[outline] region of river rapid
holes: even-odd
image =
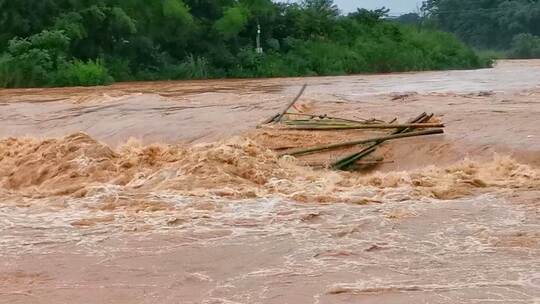
[[[494,69],[310,78],[131,83],[92,88],[35,89],[0,90],[0,303],[410,303],[540,303],[540,61],[500,61]],[[255,128],[260,122],[278,112],[305,83],[309,85],[296,110],[355,118],[406,119],[431,111],[446,125],[446,134],[385,144],[379,153],[391,162],[365,173],[342,173],[305,167],[305,161],[289,157],[279,158],[271,149],[284,143],[304,145],[323,140],[326,135],[307,134],[285,137],[272,130]]]

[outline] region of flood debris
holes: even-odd
[[[346,141],[337,141],[318,145],[306,146],[289,146],[273,148],[280,157],[289,156],[297,157],[346,149],[354,149],[354,152],[335,157],[326,162],[326,165],[307,162],[306,164],[312,167],[324,167],[336,170],[345,170],[349,171],[366,169],[385,163],[393,163],[394,159],[389,161],[380,156],[376,157],[371,157],[381,145],[389,141],[431,135],[444,134],[444,124],[439,122],[432,122],[434,114],[423,113],[405,123],[398,123],[399,119],[395,118],[388,122],[377,118],[363,119],[354,119],[339,117],[316,113],[301,113],[295,106],[306,90],[308,85],[304,84],[299,93],[280,113],[269,118],[259,127],[275,129],[282,132],[291,131],[318,132],[341,132],[354,131],[359,135],[347,133],[347,136],[354,139]],[[365,132],[379,132],[385,130],[393,130],[389,133],[372,135]],[[290,112],[294,108],[299,112]]]
[[[300,91],[293,101],[289,104],[287,106],[282,112],[271,117],[271,118],[264,122],[264,124],[268,124],[277,122],[281,122],[283,118],[287,113],[296,103],[301,97],[305,91],[307,87],[307,84],[304,84],[301,89]]]

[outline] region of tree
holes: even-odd
[[[509,49],[515,36],[522,33],[528,33],[532,35],[540,35],[540,2],[535,0],[429,0],[423,3],[422,9],[428,14],[428,18],[442,29],[455,33],[458,37],[467,42],[476,46],[486,48],[496,48]]]
[[[293,3],[276,3],[270,0],[18,0],[0,0],[0,86],[95,85],[120,80],[184,79],[211,77],[242,77],[318,75],[437,68],[453,68],[482,66],[477,57],[467,47],[440,33],[418,33],[384,18],[389,11],[384,8],[372,11],[361,10],[344,17],[332,0],[305,0]],[[538,21],[532,12],[525,16],[519,17],[508,15],[512,20],[523,20],[515,26],[508,27],[511,34],[536,25]],[[266,52],[259,55],[255,50],[255,41],[259,25],[262,29],[261,40]],[[431,10],[436,11],[444,0],[435,0]],[[524,14],[521,9],[517,16]]]

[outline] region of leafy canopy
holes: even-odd
[[[481,67],[487,65],[472,50],[455,39],[452,35],[432,30],[422,31],[386,20],[387,9],[371,11],[362,10],[343,16],[332,0],[305,0],[295,3],[275,3],[269,0],[100,0],[0,0],[0,87],[75,85],[94,85],[127,80],[180,79],[218,77],[253,77],[319,75],[334,75],[350,73]],[[529,36],[520,36],[513,40],[519,53],[535,54],[534,47],[524,40]],[[446,7],[442,0],[425,3],[433,18]],[[507,27],[511,33],[520,32],[526,24],[535,24],[535,19],[523,17],[525,21]],[[260,55],[254,50],[259,25],[262,30],[260,40],[265,53]]]

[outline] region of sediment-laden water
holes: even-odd
[[[148,83],[120,84],[102,88],[0,90],[0,303],[537,303],[540,299],[540,104],[539,61],[502,62],[496,69],[322,78]],[[310,85],[298,107],[301,111],[349,116],[407,119],[427,110],[447,125],[446,135],[387,143],[380,153],[391,162],[363,174],[306,168],[304,159],[280,158],[269,148],[285,144],[309,145],[324,140],[329,134],[285,135],[270,129],[255,129],[256,124],[277,111],[304,81]]]

